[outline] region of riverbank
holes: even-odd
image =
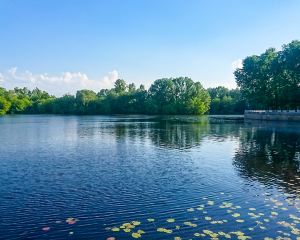
[[[278,111],[256,110],[245,110],[244,116],[245,120],[255,120],[274,121],[285,121],[296,122],[300,122],[300,112],[298,111],[290,111],[286,110]]]

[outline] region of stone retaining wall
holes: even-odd
[[[249,119],[256,120],[276,121],[287,121],[300,122],[300,111],[289,111],[285,110],[281,111],[275,111],[255,110],[245,110],[244,115],[245,120]]]

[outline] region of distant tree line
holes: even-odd
[[[242,67],[238,69],[234,72],[237,84],[241,91],[241,93],[246,102],[247,108],[252,109],[296,109],[300,107],[300,41],[292,41],[292,42],[283,46],[281,51],[277,51],[273,48],[270,48],[260,55],[247,56],[243,61]]]
[[[17,113],[36,114],[48,113],[53,114],[169,114],[196,115],[208,113],[213,114],[242,114],[246,108],[251,109],[296,109],[300,107],[300,41],[294,41],[283,46],[281,51],[277,51],[273,48],[266,50],[263,54],[250,56],[245,58],[241,68],[236,69],[234,73],[238,87],[237,89],[229,89],[222,87],[204,89],[200,82],[195,82],[191,79],[186,77],[157,79],[147,91],[143,85],[136,89],[135,83],[127,84],[123,79],[118,79],[112,89],[102,89],[97,93],[91,90],[80,90],[74,95],[67,94],[61,97],[56,97],[38,89],[30,90],[26,88],[16,88],[12,90],[6,90],[0,87],[0,115]]]
[[[219,87],[213,88],[209,88],[207,89],[209,93],[211,98],[210,109],[209,113],[212,114],[243,114],[245,109],[245,101],[243,98],[239,89],[230,89],[220,86]]]
[[[30,90],[26,88],[16,88],[13,90],[6,90],[0,87],[0,114],[12,114],[16,113],[37,114],[97,114],[197,114],[204,114],[209,110],[210,104],[210,96],[207,90],[205,90],[199,82],[195,82],[191,79],[186,77],[170,78],[156,80],[147,91],[142,84],[138,89],[134,83],[128,84],[122,79],[118,79],[115,83],[113,89],[102,89],[97,93],[91,90],[83,90],[77,91],[76,96],[68,94],[61,97],[55,97],[39,89]]]

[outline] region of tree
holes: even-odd
[[[145,87],[142,83],[139,88],[140,91],[145,91]]]
[[[279,52],[278,56],[277,65],[278,71],[276,74],[275,82],[276,81],[279,88],[278,93],[279,102],[283,105],[285,105],[290,108],[296,108],[300,106],[300,41],[292,41],[291,43],[284,45],[282,51]]]
[[[162,79],[156,80],[151,86],[148,93],[149,97],[148,104],[148,111],[152,113],[159,114],[204,114],[209,108],[210,98],[208,93],[202,86],[199,82],[194,83],[190,78],[185,77],[176,78]]]
[[[4,97],[0,96],[0,115],[2,115],[6,114],[6,113],[9,109],[11,105],[9,101],[7,101]]]
[[[109,93],[109,89],[102,89],[97,93],[97,97],[101,97],[99,98],[103,97],[107,97],[107,96]]]
[[[128,85],[128,90],[130,93],[134,93],[136,91],[136,87],[134,83],[132,83]]]
[[[35,101],[43,99],[47,99],[51,97],[52,96],[48,95],[50,94],[37,88],[36,88],[30,92],[29,93],[30,99],[33,101]]]
[[[127,88],[126,82],[122,79],[118,79],[118,81],[117,79],[114,85],[115,87],[114,89],[117,94],[121,94],[125,92]]]
[[[14,97],[10,99],[11,104],[10,111],[12,113],[20,113],[26,111],[26,109],[30,106],[32,102],[26,97],[22,98],[20,98]]]
[[[67,94],[59,98],[55,99],[55,100],[53,103],[53,113],[60,114],[75,114],[76,112],[76,99],[73,95]]]
[[[221,86],[219,86],[215,88],[209,88],[207,89],[210,95],[211,99],[210,110],[210,114],[243,114],[245,107],[245,103],[241,96],[240,90],[238,89],[231,89],[231,90]]]
[[[159,79],[157,80],[150,86],[148,94],[149,94],[149,105],[148,107],[151,113],[158,114],[173,114],[175,113],[174,104],[173,85],[174,86],[172,79],[168,79],[164,78],[166,79]]]
[[[187,113],[190,114],[202,114],[206,113],[209,109],[210,105],[210,98],[209,94],[202,86],[199,82],[196,82],[193,90],[193,94],[191,96],[190,100],[188,104],[188,108],[191,110]]]
[[[292,42],[283,46],[281,51],[277,51],[273,48],[268,49],[265,53],[244,58],[242,68],[236,70],[234,73],[237,83],[240,88],[242,95],[245,99],[249,108],[277,109],[281,108],[295,108],[299,107],[300,103],[300,41],[292,41]]]
[[[83,90],[77,91],[76,95],[76,99],[77,109],[78,113],[81,114],[87,113],[87,108],[88,104],[92,101],[95,101],[97,99],[97,95],[94,91],[84,89],[86,90]]]
[[[249,106],[253,107],[255,106],[262,109],[269,108],[273,106],[275,101],[274,96],[274,85],[272,81],[273,78],[272,73],[272,67],[277,56],[277,53],[274,48],[269,48],[266,52],[259,56],[254,55],[246,58],[243,61],[243,68],[237,69],[234,73],[238,87],[239,86],[244,97],[247,99]]]

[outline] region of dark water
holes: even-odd
[[[109,117],[89,116],[85,117],[43,116],[7,116],[0,118],[0,239],[85,239],[98,240],[113,237],[117,239],[206,239],[249,239],[263,239],[267,237],[275,239],[297,239],[300,235],[300,171],[300,124],[221,122],[208,123],[204,121],[197,123],[186,121],[140,117]]]

